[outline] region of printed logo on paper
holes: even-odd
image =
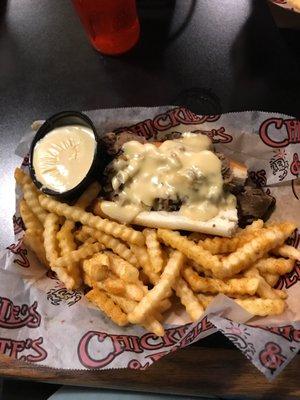
[[[280,278],[277,285],[276,286],[277,289],[281,289],[285,288],[288,289],[296,284],[300,281],[300,261],[296,261],[295,264],[294,268],[291,272],[284,275],[280,277]]]
[[[283,181],[286,176],[287,176],[288,172],[289,164],[287,160],[286,159],[286,154],[285,150],[278,149],[280,150],[275,151],[269,163],[271,169],[273,173],[273,175],[277,176],[278,174],[279,181]]]
[[[18,360],[30,362],[40,362],[46,359],[48,354],[46,350],[41,346],[43,343],[43,336],[36,339],[16,340],[5,338],[0,337],[0,353]]]
[[[82,298],[82,294],[80,291],[74,290],[68,290],[64,287],[60,287],[58,288],[54,288],[50,289],[47,293],[47,299],[52,305],[57,306],[61,304],[61,303],[65,303],[70,307],[75,304]]]
[[[294,176],[298,177],[300,173],[300,161],[298,153],[294,153],[293,156],[293,160],[290,167],[290,171]]]
[[[281,289],[285,288],[287,289],[291,287],[296,284],[300,279],[300,261],[295,261],[294,267],[292,271],[280,277],[277,284],[275,285],[276,289]],[[298,229],[296,229],[288,239],[286,242],[287,244],[296,248],[298,248],[300,244],[300,233]]]
[[[225,318],[223,319],[228,321],[228,325],[220,329],[220,330],[228,339],[232,341],[235,346],[242,351],[247,358],[251,361],[255,353],[254,345],[251,340],[251,335],[249,331],[246,326],[229,320]]]
[[[14,233],[15,235],[25,230],[25,227],[23,221],[21,217],[17,217],[15,214],[13,217],[13,227]]]
[[[196,114],[189,110],[183,107],[178,107],[168,111],[165,113],[157,115],[153,119],[149,119],[142,121],[137,124],[127,127],[123,127],[115,130],[116,134],[125,130],[129,130],[134,133],[145,138],[156,137],[158,133],[174,128],[182,124],[187,125],[202,124],[206,122],[213,122],[217,121],[220,117],[220,115],[205,116],[201,116]]]
[[[151,355],[146,356],[144,364],[137,360],[131,360],[127,367],[135,369],[145,369],[153,362],[165,355],[180,348],[186,347],[195,340],[202,333],[215,328],[205,317],[190,331],[188,331],[192,324],[188,324],[175,328],[167,329],[164,337],[158,337],[152,333],[147,333],[140,337],[131,335],[110,335],[104,332],[92,331],[88,331],[80,340],[78,346],[78,357],[81,364],[88,368],[102,368],[106,367],[125,352],[137,354],[147,351],[152,351]],[[101,352],[101,348],[109,348],[110,352],[104,351]],[[101,346],[102,342],[106,345]]]
[[[26,326],[30,328],[36,328],[40,326],[41,316],[37,310],[38,303],[35,300],[31,305],[23,304],[20,306],[15,304],[9,299],[5,297],[0,297],[0,327],[8,329],[18,329]]]
[[[263,367],[264,367],[270,370],[271,374],[272,374],[285,362],[287,358],[282,354],[282,350],[280,346],[277,344],[273,342],[267,342],[263,350],[259,353],[259,359]]]
[[[259,326],[258,328],[265,330],[281,337],[285,339],[290,342],[295,342],[300,343],[300,329],[295,328],[291,325],[287,325],[283,326],[273,327],[269,327]]]
[[[27,250],[23,245],[22,239],[23,238],[19,239],[17,243],[14,243],[7,247],[7,249],[17,256],[13,261],[13,262],[21,267],[26,268],[30,267],[30,263],[28,258],[27,255],[28,254]]]
[[[259,129],[259,133],[260,137],[265,144],[271,147],[276,148],[282,148],[292,144],[300,143],[300,121],[293,119],[285,119],[273,117],[274,118],[269,118],[262,123]],[[279,137],[274,138],[277,134]]]
[[[250,171],[249,175],[253,182],[254,181],[258,186],[262,187],[265,187],[267,183],[266,170],[262,169],[261,170],[255,171]]]
[[[220,127],[219,129],[205,130],[193,130],[191,131],[192,133],[201,134],[208,136],[214,144],[221,143],[228,143],[232,142],[233,138],[232,135],[226,132],[224,127]]]

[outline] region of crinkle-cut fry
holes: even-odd
[[[258,270],[253,267],[251,268],[245,272],[245,276],[247,277],[256,278],[260,281],[259,282],[257,290],[257,294],[261,297],[267,299],[271,299],[286,298],[286,295],[284,291],[278,290],[273,289],[260,274]]]
[[[279,274],[275,274],[260,272],[260,273],[266,281],[271,287],[274,287],[277,283],[280,277],[280,275]]]
[[[156,284],[159,280],[159,274],[155,273],[152,269],[152,265],[146,247],[142,246],[133,245],[129,245],[132,251],[135,255],[137,259],[140,266],[145,274],[149,279],[152,284]]]
[[[172,302],[167,298],[163,299],[159,304],[158,309],[161,313],[163,313],[169,309],[171,308],[172,304]]]
[[[261,219],[259,219],[254,221],[249,225],[245,227],[245,228],[238,232],[238,235],[242,235],[244,231],[245,232],[253,232],[263,228],[264,226],[264,221]]]
[[[213,276],[212,271],[208,270],[204,268],[200,265],[196,263],[196,262],[192,260],[188,260],[186,264],[188,266],[190,266],[194,269],[200,274],[204,275],[206,277],[211,277]]]
[[[147,284],[148,286],[150,282],[149,278],[142,269],[139,272],[139,280],[142,281],[143,284],[147,286]]]
[[[263,316],[274,315],[279,315],[283,313],[285,308],[285,304],[284,300],[280,299],[265,299],[253,297],[254,298],[248,297],[250,298],[238,299],[233,300],[251,314],[263,317]]]
[[[216,278],[207,278],[199,276],[192,268],[188,267],[181,272],[184,278],[195,292],[213,293],[220,293],[234,295],[254,295],[257,291],[259,283],[259,278],[234,278],[223,281]]]
[[[138,302],[130,299],[125,298],[121,296],[116,295],[112,293],[108,293],[109,297],[111,297],[112,300],[121,307],[122,310],[127,314],[133,311],[136,306],[137,306]]]
[[[155,273],[159,273],[162,270],[163,266],[163,257],[161,247],[157,237],[157,233],[156,230],[152,229],[144,229],[143,231],[145,238],[146,245],[149,255],[152,266]]]
[[[108,255],[103,253],[95,253],[92,257],[83,261],[82,266],[84,272],[93,280],[97,282],[97,281],[101,281],[107,278],[109,273],[109,266],[110,264]]]
[[[231,238],[220,237],[208,238],[202,241],[199,241],[198,244],[202,246],[205,250],[209,251],[210,253],[214,255],[219,254],[224,254],[229,253],[236,250],[238,248],[241,241],[241,237],[237,236]],[[250,239],[249,240],[253,237],[252,233],[250,233],[246,236]],[[244,235],[242,239],[245,239]]]
[[[140,325],[142,326],[147,330],[157,335],[158,336],[163,336],[165,332],[163,327],[159,322],[157,319],[155,319],[153,315],[149,315]],[[134,310],[138,303],[135,301],[127,299],[123,297],[108,293],[108,294],[116,304],[118,304],[125,313],[128,314]],[[157,313],[159,318],[162,318],[161,314],[157,312],[154,311],[155,316],[157,316]]]
[[[17,167],[14,172],[14,177],[18,185],[22,186],[27,183],[27,184],[31,183],[31,179],[29,175],[27,174],[21,169]]]
[[[131,283],[135,283],[139,282],[139,270],[135,267],[120,257],[113,253],[109,251],[105,254],[108,254],[110,261],[110,268],[113,273],[125,281]]]
[[[56,273],[57,277],[65,286],[68,290],[73,290],[78,288],[79,286],[78,282],[76,282],[75,278],[68,273],[65,268],[61,268],[54,267],[50,268]]]
[[[188,235],[188,239],[193,241],[197,243],[200,241],[204,241],[206,239],[210,237],[206,234],[205,234],[198,232],[193,232]]]
[[[34,184],[32,182],[30,183],[25,183],[23,186],[23,190],[24,198],[26,201],[31,210],[38,218],[42,223],[44,223],[48,213],[42,208],[39,202],[39,193],[36,188]]]
[[[124,295],[125,293],[125,282],[121,279],[115,276],[109,276],[109,277],[102,281],[96,282],[96,285],[98,288],[110,293],[118,295]]]
[[[85,246],[82,246],[80,249],[72,251],[64,256],[62,256],[56,259],[53,263],[55,267],[66,267],[70,264],[80,261],[89,257],[103,249],[100,243],[92,243],[94,244],[89,244]]]
[[[82,275],[80,265],[80,263],[76,262],[69,264],[65,269],[68,274],[74,279],[74,285],[69,289],[77,289],[81,286],[83,281],[82,279]]]
[[[158,305],[165,297],[166,292],[170,290],[178,277],[182,266],[185,260],[185,256],[180,252],[174,251],[171,255],[158,283],[145,295],[134,310],[134,311],[128,314],[128,318],[131,323],[139,323],[145,319],[154,309],[157,309]]]
[[[44,265],[49,268],[49,264],[47,260],[43,241],[43,238],[39,231],[31,230],[32,229],[27,229],[23,237],[23,242],[25,246],[35,253],[35,254],[39,261]]]
[[[142,246],[130,245],[131,249],[136,256],[139,264],[142,268],[142,270],[144,273],[148,278],[151,284],[156,285],[160,278],[160,275],[152,271],[152,265],[150,261],[149,255],[147,251],[146,247]],[[172,294],[172,290],[170,290],[166,292],[166,296],[164,297],[170,297]]]
[[[120,296],[109,293],[109,295],[116,303],[120,305],[124,312],[128,314],[128,313],[132,312],[139,302],[137,301]],[[168,299],[164,299],[159,305],[158,310],[162,313],[169,309],[171,305],[171,303]]]
[[[112,236],[100,231],[87,227],[82,227],[82,231],[95,239],[101,243],[107,248],[111,249],[114,253],[118,255],[136,267],[138,266],[138,262],[136,257],[128,247],[124,243],[117,239]]]
[[[122,296],[128,299],[135,301],[139,301],[144,297],[144,293],[141,287],[134,283],[130,283],[126,282],[114,275],[111,275],[106,279],[100,282],[96,282],[96,286],[106,291],[106,292]]]
[[[253,233],[264,227],[263,226],[263,222],[264,221],[260,220],[255,221],[244,229],[236,234],[234,237],[230,238],[215,237],[213,238],[207,238],[197,244],[202,246],[206,250],[213,254],[223,254],[230,253],[236,250],[237,248],[246,243],[253,238]]]
[[[89,275],[84,272],[83,273],[83,280],[84,284],[90,287],[95,287],[96,285],[96,281],[93,280],[90,276],[91,275]]]
[[[282,244],[288,236],[292,233],[295,228],[295,225],[290,223],[281,223],[283,224],[262,229],[259,236],[254,238],[222,260],[221,267],[214,270],[214,275],[219,278],[229,278],[247,268],[254,263],[265,254],[269,252],[273,248]]]
[[[200,293],[196,295],[198,299],[202,305],[205,310],[213,300],[214,300],[217,295],[211,295]]]
[[[57,234],[59,227],[59,218],[56,214],[50,213],[46,216],[46,217],[44,225],[44,232],[43,232],[45,252],[46,252],[46,257],[50,265],[51,269],[54,265],[54,263],[58,258],[59,256],[57,246]]]
[[[23,221],[26,228],[27,229],[43,232],[44,227],[43,226],[40,221],[37,217],[31,210],[27,203],[24,199],[22,199],[19,207],[21,216]]]
[[[249,298],[237,299],[231,299],[233,300],[247,311],[252,314],[258,316],[278,315],[282,314],[285,308],[285,304],[284,300],[280,299],[264,299],[256,297],[247,297]],[[210,303],[214,300],[215,296],[211,296],[202,294],[198,294],[197,296],[199,300],[202,304],[205,309],[209,306]]]
[[[60,249],[63,256],[72,251],[76,250],[76,244],[74,240],[74,236],[72,232],[75,227],[75,222],[70,220],[66,220],[59,231],[57,236]],[[76,202],[76,206],[84,209],[89,206],[94,199],[100,191],[100,185],[98,182],[94,182],[84,191]]]
[[[49,262],[51,269],[57,273],[58,279],[62,281],[65,285],[67,289],[78,289],[82,283],[81,274],[79,266],[77,262],[79,260],[71,260],[69,257],[69,252],[65,253],[63,257],[68,258],[69,261],[63,265],[55,264],[59,260],[58,247],[58,242],[57,238],[59,230],[59,223],[60,219],[58,215],[49,213],[46,218],[44,228],[44,244],[47,258]]]
[[[204,312],[204,310],[202,306],[197,298],[187,284],[182,278],[178,278],[173,286],[174,289],[176,294],[179,298],[181,302],[185,307],[187,312],[190,317],[194,322],[200,319]]]
[[[90,238],[87,238],[85,242],[79,245],[77,249],[80,249],[84,247],[89,244],[92,244],[97,242],[94,238],[88,237]],[[103,250],[105,249],[105,246],[101,245],[104,246],[100,249]]]
[[[171,231],[164,229],[158,229],[158,236],[164,243],[181,252],[189,258],[193,260],[204,268],[211,270],[213,273],[222,269],[222,263],[216,255],[212,255],[211,253],[200,246],[189,240],[186,237],[182,236],[177,232]]]
[[[75,226],[75,222],[68,220],[66,220],[59,231],[57,235],[58,243],[61,253],[62,257],[72,251],[76,250],[77,246],[74,240],[74,236],[72,232]]]
[[[129,299],[136,300],[134,301],[139,301],[143,298],[144,294],[144,292],[141,286],[140,286],[135,283],[131,283],[125,282],[125,297],[127,297]]]
[[[165,332],[163,327],[159,321],[157,320],[152,316],[148,316],[141,324],[146,330],[151,332],[155,334],[156,336],[161,337],[165,335]]]
[[[76,230],[74,233],[74,237],[76,241],[83,243],[90,238],[90,235],[89,235],[80,228],[81,229]]]
[[[163,326],[152,316],[150,316],[140,324],[147,330],[157,335],[158,336],[163,336],[165,332]],[[108,296],[111,297],[114,302],[119,305],[122,310],[127,314],[128,314],[134,310],[138,303],[135,301],[123,298],[123,297],[115,295],[109,293]]]
[[[288,245],[285,245],[285,244],[273,250],[272,249],[272,253],[276,255],[278,255],[282,257],[300,261],[300,250]]]
[[[74,236],[71,234],[75,227],[75,222],[67,219],[63,225],[58,235],[59,245],[61,249],[62,255],[64,255],[68,252],[76,249],[76,245],[74,241]],[[84,211],[88,207],[95,198],[99,192],[101,187],[99,183],[95,181],[82,193],[76,202],[75,206],[82,208]],[[60,244],[60,241],[65,242],[65,243]]]
[[[61,250],[61,254],[64,255],[71,251],[76,250],[76,244],[74,240],[74,236],[72,233],[75,227],[75,222],[67,219],[62,226],[60,232],[59,230],[58,236],[59,246]],[[95,199],[100,190],[100,185],[98,182],[94,182],[84,191],[76,202],[76,206],[84,209],[89,206],[91,202]]]
[[[120,326],[124,326],[128,324],[128,320],[126,315],[117,304],[115,304],[113,300],[103,291],[96,288],[94,288],[86,294],[86,298],[98,307],[103,312],[115,323]]]
[[[73,276],[69,273],[66,269],[56,265],[55,264],[58,259],[57,240],[57,234],[59,227],[59,218],[56,214],[50,213],[46,216],[44,227],[44,246],[46,254],[46,257],[49,262],[51,269],[56,273],[59,280],[64,283],[64,284],[68,290],[74,289],[79,287],[81,283],[81,279],[79,275],[78,271],[72,270]]]
[[[42,194],[39,197],[39,201],[42,207],[47,210],[51,212],[55,212],[57,214],[75,222],[80,222],[83,224],[95,229],[100,230],[108,234],[121,239],[126,242],[140,245],[144,245],[144,237],[142,233],[134,230],[134,229],[124,225],[105,219],[101,218],[83,210],[79,207],[75,206],[70,206],[65,203],[62,203],[53,199]]]
[[[294,266],[294,260],[290,259],[280,258],[267,257],[269,258],[262,258],[255,263],[254,266],[256,268],[262,273],[267,273],[274,274],[283,275],[289,272],[291,272]]]
[[[95,181],[94,182],[90,184],[80,196],[76,202],[76,206],[81,207],[79,208],[85,209],[90,205],[97,196],[99,194],[101,187],[99,183],[100,182]]]

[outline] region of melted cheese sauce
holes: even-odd
[[[234,196],[223,191],[223,180],[221,172],[221,162],[212,150],[212,144],[209,138],[204,135],[185,133],[181,138],[164,142],[158,147],[151,143],[143,144],[136,141],[127,142],[123,146],[123,153],[124,157],[115,161],[114,166],[118,171],[112,180],[112,187],[118,195],[118,201],[113,203],[109,202],[102,202],[102,209],[104,213],[112,218],[129,222],[133,220],[141,211],[150,211],[156,199],[170,199],[176,202],[181,199],[182,203],[179,213],[193,219],[206,221],[216,216],[221,210],[232,209],[236,208],[236,200]]]
[[[92,129],[78,125],[70,125],[57,128],[51,131],[36,143],[33,154],[33,165],[37,179],[43,186],[60,193],[67,191],[77,186],[86,176],[93,162],[96,143]]]

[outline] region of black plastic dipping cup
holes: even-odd
[[[103,168],[104,160],[104,156],[102,147],[95,127],[89,117],[82,113],[77,111],[63,111],[48,118],[38,130],[32,142],[30,149],[29,171],[33,182],[39,190],[48,195],[54,196],[57,198],[67,200],[72,200],[78,197],[95,178],[95,176],[99,175],[99,169]],[[33,156],[36,144],[50,132],[56,128],[70,125],[79,125],[92,129],[96,143],[93,161],[91,166],[86,176],[77,186],[65,192],[57,192],[42,185],[42,183],[37,180],[33,164]]]

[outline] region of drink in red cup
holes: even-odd
[[[104,54],[115,55],[123,53],[129,50],[137,43],[140,32],[140,27],[136,7],[136,0],[73,0],[73,3],[88,36],[94,48]]]

